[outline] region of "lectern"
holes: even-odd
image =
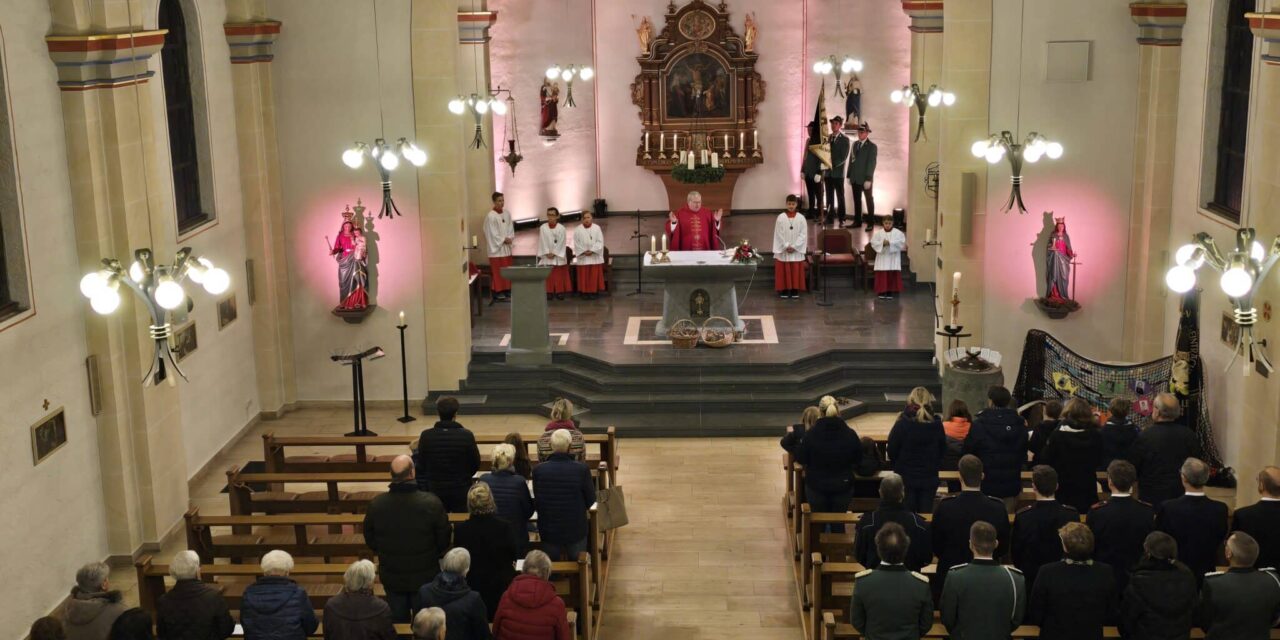
[[[506,363],[514,365],[537,365],[550,364],[552,360],[550,344],[545,282],[553,268],[544,266],[515,266],[502,268],[502,276],[512,282],[511,337],[506,354]]]

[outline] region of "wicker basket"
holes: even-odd
[[[735,327],[728,319],[718,316],[713,316],[704,323],[702,329],[702,340],[708,346],[714,348],[722,348],[730,346],[735,341]]]
[[[696,347],[700,337],[700,333],[697,325],[688,319],[681,319],[669,328],[668,335],[672,342],[673,347],[679,349],[692,349]]]

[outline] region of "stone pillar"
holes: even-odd
[[[1165,316],[1167,289],[1164,284],[1164,273],[1171,263],[1169,229],[1171,224],[1175,143],[1178,130],[1178,102],[1181,54],[1181,32],[1188,8],[1181,2],[1142,2],[1130,4],[1131,17],[1138,26],[1139,73],[1132,197],[1128,239],[1128,261],[1122,346],[1122,360],[1144,362],[1162,356],[1166,327]],[[1173,247],[1181,244],[1174,238]]]
[[[230,50],[241,189],[247,256],[252,262],[254,353],[260,407],[267,417],[277,417],[296,401],[295,372],[287,262],[271,67],[273,44],[281,29],[281,22],[262,19],[254,3],[243,1],[228,3],[228,21],[224,27]]]
[[[65,30],[46,38],[61,92],[77,247],[83,273],[99,268],[101,258],[115,257],[128,265],[135,249],[151,247],[160,262],[169,263],[177,248],[174,244],[176,222],[167,198],[167,172],[156,153],[155,127],[148,60],[162,47],[166,31],[141,31],[141,11],[132,11],[132,25],[122,2],[117,10],[85,8],[94,17],[93,22],[60,24]],[[98,357],[104,410],[96,419],[110,554],[126,557],[137,549],[158,543],[180,521],[189,501],[178,391],[169,385],[143,386],[142,381],[154,354],[154,341],[148,336],[149,312],[124,290],[120,309],[108,317],[85,311],[88,351]],[[80,31],[100,24],[104,31]],[[64,11],[67,21],[75,20],[74,13]]]
[[[930,195],[926,187],[926,175],[930,166],[938,162],[940,145],[937,119],[947,107],[937,107],[926,112],[926,140],[923,136],[915,142],[917,114],[914,109],[907,110],[911,142],[908,158],[908,252],[911,258],[911,267],[917,281],[931,282],[935,280],[937,247],[924,247],[926,229],[937,229],[937,193]],[[943,43],[943,0],[903,0],[902,9],[911,19],[911,81],[917,83],[926,92],[934,83],[947,90],[940,80]]]
[[[466,221],[468,209],[465,179],[466,151],[463,130],[464,120],[448,111],[445,105],[467,85],[458,80],[458,19],[456,6],[429,0],[411,0],[413,21],[411,25],[411,57],[416,141],[429,155],[428,164],[418,170],[424,311],[424,334],[427,351],[427,381],[429,390],[456,390],[467,375],[471,347],[470,314],[466,247],[469,243]]]
[[[463,131],[466,162],[465,196],[467,235],[483,236],[483,220],[491,205],[491,194],[495,189],[495,157],[504,154],[505,121],[501,127],[495,127],[495,118],[491,112],[481,118],[481,133],[487,146],[477,149],[470,145],[474,137],[474,120],[470,113],[457,117],[467,123]],[[457,17],[459,30],[458,65],[457,75],[460,91],[468,94],[473,90],[482,92],[491,87],[489,51],[490,27],[497,21],[497,13],[485,10],[486,1],[481,0],[473,12],[471,0],[460,0]],[[487,252],[480,248],[470,256],[479,263],[487,262]],[[541,212],[519,212],[524,215]],[[496,118],[504,121],[509,115]],[[505,95],[498,98],[505,100]]]

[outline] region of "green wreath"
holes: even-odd
[[[680,164],[676,164],[672,171],[672,177],[679,182],[687,184],[702,184],[715,183],[721,181],[725,175],[725,169],[722,167],[713,167],[709,165],[700,165],[690,171],[686,165]]]

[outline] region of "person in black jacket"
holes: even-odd
[[[905,485],[905,508],[916,513],[931,513],[939,484],[939,473],[946,450],[946,437],[940,417],[934,414],[932,408],[935,399],[928,390],[917,386],[908,396],[906,409],[898,417],[889,434],[887,446],[890,462],[894,471],[901,475]]]
[[[1183,493],[1179,475],[1181,466],[1186,459],[1196,455],[1198,445],[1193,430],[1177,421],[1181,414],[1181,409],[1175,396],[1161,392],[1154,400],[1154,424],[1147,427],[1140,433],[1130,450],[1131,459],[1138,472],[1138,486],[1140,498],[1157,508],[1163,501],[1175,498]]]
[[[1029,450],[1032,455],[1032,465],[1043,464],[1041,458],[1042,452],[1050,437],[1060,426],[1063,403],[1055,398],[1044,402],[1044,419],[1032,429],[1029,439]]]
[[[1042,463],[1053,467],[1058,475],[1058,496],[1063,503],[1072,507],[1079,513],[1086,513],[1098,500],[1097,472],[1103,456],[1103,440],[1090,407],[1083,399],[1073,398],[1065,405],[1062,425],[1051,436],[1041,455]]]
[[[1266,640],[1280,616],[1280,578],[1272,568],[1257,569],[1255,564],[1259,551],[1256,541],[1246,533],[1236,531],[1227,541],[1225,553],[1230,569],[1225,572],[1214,572],[1206,576],[1195,615],[1199,626],[1205,631],[1205,640]]]
[[[880,562],[874,542],[876,535],[882,527],[891,522],[899,524],[910,538],[910,542],[904,563],[909,570],[916,571],[931,563],[933,555],[931,544],[929,522],[904,507],[904,482],[901,476],[893,472],[888,472],[882,477],[879,492],[881,500],[878,508],[872,512],[865,513],[859,518],[855,539],[855,559],[868,569],[876,568]]]
[[[288,577],[294,566],[292,556],[281,550],[272,550],[263,556],[261,563],[263,575],[245,589],[240,603],[240,620],[246,640],[304,640],[318,629],[319,624],[306,591]]]
[[[797,460],[805,467],[804,480],[807,499],[813,513],[842,513],[847,511],[854,491],[854,472],[863,455],[861,442],[856,432],[838,415],[839,411],[836,400],[830,396],[824,396],[818,405],[824,414],[807,432],[797,451]],[[841,533],[845,530],[842,524],[830,525],[830,530]]]
[[[576,461],[568,452],[573,438],[566,429],[554,431],[551,440],[553,455],[533,469],[533,487],[542,549],[554,560],[575,560],[580,553],[587,550],[588,536],[588,510],[596,501],[596,489],[589,469],[584,463]]]
[[[931,585],[934,589],[935,599],[940,596],[947,572],[953,566],[971,561],[970,532],[973,523],[980,521],[988,523],[996,530],[998,543],[994,557],[1000,559],[1008,552],[1010,531],[1008,516],[1002,501],[983,494],[980,489],[983,479],[983,465],[976,456],[966,455],[959,460],[958,469],[962,487],[961,491],[943,498],[936,508],[932,522],[932,548],[938,559],[937,566]]]
[[[1100,429],[1104,445],[1103,460],[1099,470],[1104,470],[1115,459],[1131,461],[1131,449],[1139,434],[1139,428],[1129,420],[1132,404],[1128,398],[1117,397],[1112,399],[1109,405],[1109,419]]]
[[[440,571],[430,583],[423,585],[419,592],[419,600],[424,608],[437,607],[443,610],[446,616],[446,640],[490,640],[491,636],[485,604],[480,595],[469,587],[466,577],[470,569],[471,557],[467,549],[458,547],[446,553],[440,564]]]
[[[780,444],[783,449],[794,457],[806,431],[822,416],[821,412],[817,406],[810,406],[803,410],[800,423],[788,426],[784,435],[780,440]]]
[[[1094,534],[1097,551],[1095,555],[1098,560],[1112,566],[1116,579],[1117,591],[1123,593],[1129,577],[1129,573],[1143,554],[1145,541],[1155,526],[1155,511],[1150,505],[1135,498],[1130,494],[1136,478],[1136,471],[1131,463],[1123,460],[1115,460],[1107,468],[1110,495],[1108,499],[1094,505],[1086,515],[1086,524]]]
[[[1144,555],[1135,566],[1121,602],[1120,630],[1125,640],[1165,640],[1173,638],[1188,638],[1192,625],[1192,616],[1198,595],[1196,581],[1189,568],[1177,560],[1177,544],[1173,538],[1162,532],[1151,532],[1143,543]]]
[[[529,541],[529,522],[535,511],[535,504],[526,479],[514,472],[515,448],[509,444],[500,444],[494,447],[492,455],[492,471],[480,477],[480,482],[488,485],[495,503],[497,515],[507,522],[511,528],[517,545],[516,549],[519,556],[527,552]]]
[[[1203,580],[1203,576],[1215,568],[1218,551],[1228,534],[1228,509],[1226,504],[1208,498],[1204,492],[1204,486],[1208,479],[1209,469],[1205,463],[1195,458],[1188,458],[1182,466],[1181,477],[1185,491],[1184,496],[1163,502],[1156,510],[1156,528],[1172,536],[1177,542],[1179,557],[1196,575],[1198,584]]]
[[[107,640],[155,640],[153,619],[150,613],[140,608],[132,608],[124,612],[114,621]]]
[[[1071,506],[1060,503],[1055,497],[1058,484],[1058,475],[1054,469],[1046,465],[1039,465],[1032,470],[1033,491],[1036,499],[1035,503],[1018,511],[1012,527],[1011,542],[1013,563],[1023,574],[1029,587],[1033,587],[1040,568],[1044,565],[1062,559],[1062,545],[1058,531],[1069,522],[1079,522],[1079,512]]]
[[[1012,511],[1022,490],[1021,474],[1026,458],[1028,438],[1025,420],[1011,407],[1012,397],[1008,389],[1001,386],[992,386],[988,391],[989,407],[977,415],[964,446],[965,453],[977,456],[983,462],[984,474],[982,490],[985,494],[1004,500],[1007,510]]]
[[[235,624],[220,590],[200,579],[200,557],[193,551],[185,550],[176,554],[169,566],[170,575],[175,579],[174,587],[159,597],[156,604],[156,630],[161,640],[223,640],[232,634]]]
[[[376,567],[368,560],[358,560],[350,565],[344,573],[344,584],[342,592],[326,601],[324,608],[324,640],[396,640],[397,636],[389,605],[383,600],[374,595],[373,588],[376,576]]]
[[[398,456],[391,463],[391,483],[388,492],[376,496],[369,505],[363,524],[366,545],[378,556],[381,580],[395,623],[409,622],[411,609],[418,609],[414,599],[419,588],[434,577],[438,570],[439,559],[449,547],[451,532],[443,504],[434,494],[419,490],[414,477],[414,464],[408,456]]]
[[[1064,554],[1063,560],[1043,566],[1033,587],[1025,623],[1040,626],[1040,640],[1102,640],[1103,627],[1113,623],[1117,616],[1117,600],[1112,569],[1104,563],[1094,562],[1091,558],[1095,542],[1088,527],[1080,522],[1066,524],[1060,532]]]
[[[861,436],[860,441],[861,458],[854,470],[855,476],[853,498],[877,498],[879,494],[879,473],[888,466],[884,460],[880,449],[874,439],[868,436]]]
[[[1280,467],[1269,466],[1258,472],[1258,491],[1261,497],[1260,501],[1250,506],[1238,509],[1234,514],[1234,530],[1249,534],[1258,543],[1260,550],[1256,565],[1261,568],[1280,568]]]
[[[449,512],[466,513],[466,492],[480,466],[480,455],[473,433],[454,420],[460,407],[456,398],[446,396],[439,399],[436,404],[439,418],[435,425],[421,433],[413,460],[417,468],[417,479],[419,487],[436,495],[442,501]]]
[[[491,622],[502,595],[515,577],[514,563],[520,556],[517,551],[517,540],[510,524],[496,514],[496,505],[488,484],[478,483],[468,491],[469,520],[457,523],[454,529],[454,546],[469,550],[473,563],[467,580],[480,595],[485,604],[488,617]],[[527,540],[527,532],[523,537]]]

